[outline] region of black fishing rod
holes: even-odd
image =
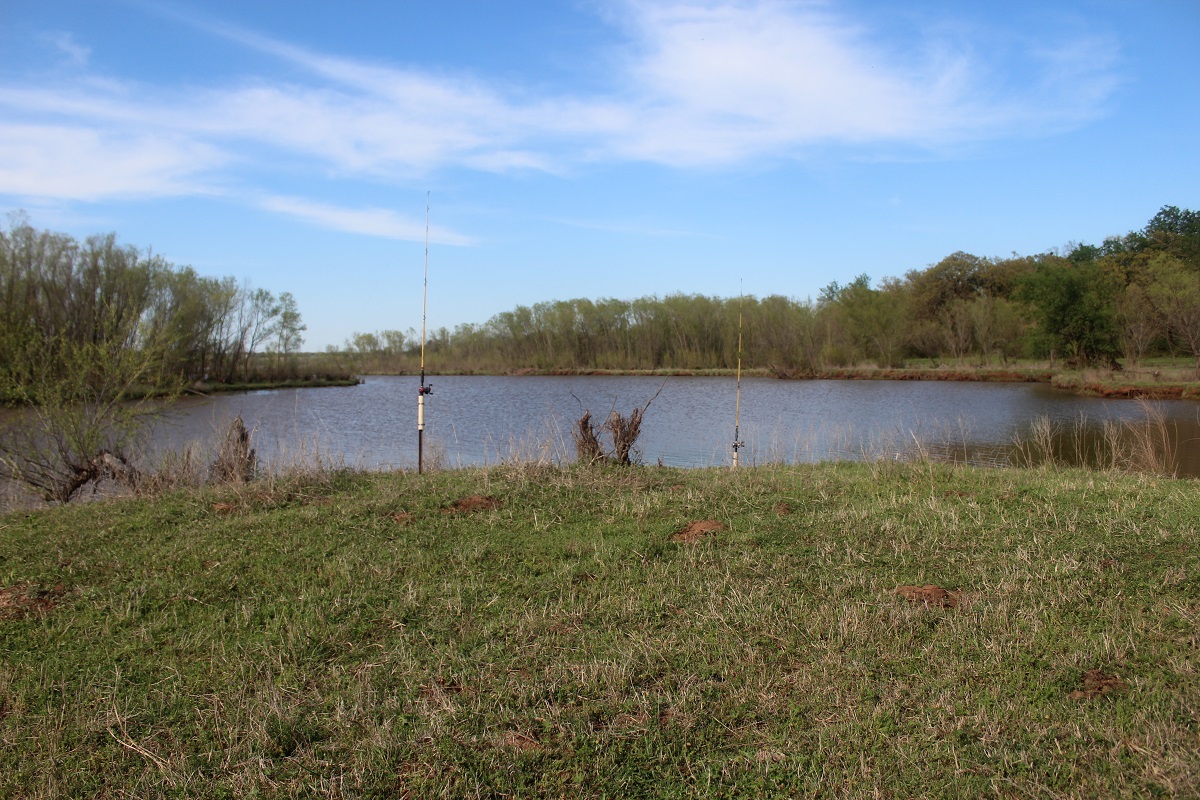
[[[425,381],[425,358],[426,324],[429,244],[429,194],[427,191],[427,204],[424,273],[422,311],[421,347],[420,352],[420,385],[418,391],[418,411],[417,422],[418,444],[418,474],[423,473],[423,442],[425,397],[432,393],[432,385],[426,386]]]
[[[739,318],[737,359],[735,413],[735,432],[732,446],[733,454],[733,467],[739,467],[739,450],[745,445],[740,439],[739,425],[740,421],[740,397],[741,377],[742,343],[743,302],[744,296],[740,288],[739,293]]]

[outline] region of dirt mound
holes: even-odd
[[[403,526],[408,524],[414,520],[414,516],[410,512],[400,511],[389,515],[392,520],[399,525]]]
[[[452,505],[444,509],[445,513],[472,513],[480,511],[495,510],[500,508],[502,504],[501,500],[492,496],[472,495],[455,501]]]
[[[534,735],[518,731],[507,731],[500,738],[501,745],[508,749],[513,749],[522,752],[528,752],[539,751],[544,748]]]
[[[962,592],[957,590],[949,590],[930,584],[921,587],[908,585],[901,585],[896,588],[896,594],[901,596],[914,603],[922,603],[928,606],[944,608],[955,608],[963,602]]]
[[[1083,700],[1092,699],[1124,690],[1127,686],[1120,678],[1104,674],[1100,669],[1086,670],[1083,676],[1083,688],[1072,692],[1067,696],[1073,700]]]
[[[714,520],[691,521],[685,528],[671,536],[672,541],[681,542],[696,542],[710,534],[724,531],[728,528],[722,523]]]
[[[45,614],[60,604],[67,591],[61,583],[50,589],[39,589],[31,584],[20,584],[0,590],[0,620],[23,619],[28,616]]]

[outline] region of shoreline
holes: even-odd
[[[343,387],[354,386],[363,382],[357,375],[346,378],[287,379],[278,381],[255,381],[235,383],[211,383],[197,382],[184,390],[183,395],[200,396],[281,389]]]
[[[780,368],[751,368],[742,370],[742,377],[767,378],[796,381],[809,380],[875,380],[1010,383],[1041,383],[1076,395],[1108,399],[1185,400],[1200,400],[1200,381],[1171,381],[1148,383],[1139,380],[1109,381],[1084,378],[1087,373],[1055,371],[1045,367],[965,368],[905,368],[845,367],[812,371],[788,370]],[[597,368],[555,368],[545,369],[527,367],[502,372],[467,370],[448,370],[427,373],[432,375],[498,377],[570,377],[574,376],[603,377],[697,377],[734,378],[738,372],[734,369],[720,368],[601,369]],[[370,372],[362,375],[403,375],[408,373]]]

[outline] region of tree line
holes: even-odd
[[[158,255],[119,242],[115,234],[97,235],[81,240],[59,233],[36,229],[20,214],[12,216],[8,230],[0,229],[0,400],[38,401],[29,395],[32,386],[46,385],[86,365],[92,371],[110,370],[136,356],[139,365],[130,378],[146,389],[193,382],[243,382],[294,369],[294,357],[302,345],[305,327],[294,296],[287,291],[277,294],[233,279],[202,276],[190,267],[177,267]]]
[[[743,333],[743,362],[795,375],[866,363],[895,368],[916,357],[946,364],[1002,364],[1014,358],[1036,358],[1070,366],[1137,364],[1150,355],[1185,353],[1195,358],[1200,371],[1200,213],[1166,205],[1142,229],[1106,239],[1101,245],[1075,244],[1041,255],[988,258],[957,251],[928,267],[874,283],[867,275],[826,286],[815,299],[799,300],[783,296],[718,298],[686,293],[635,299],[564,300],[517,307],[481,323],[434,330],[426,343],[427,361],[433,369],[475,371],[614,369],[628,370],[733,368],[736,364],[739,325]],[[420,349],[419,337],[412,329],[353,334],[343,347],[328,350],[352,369],[382,372],[412,370]]]

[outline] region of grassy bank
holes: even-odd
[[[1200,789],[1200,497],[1193,482],[1068,471],[979,470],[927,464],[875,463],[725,470],[501,468],[416,474],[333,474],[0,516],[0,796],[646,797],[1195,796]]]

